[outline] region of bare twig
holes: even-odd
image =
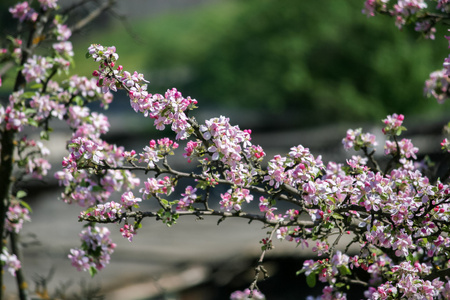
[[[115,0],[107,0],[100,6],[84,18],[80,20],[74,25],[70,28],[73,34],[74,33],[79,31],[99,16],[100,14],[109,9],[115,4]]]
[[[242,212],[230,212],[218,211],[210,209],[210,210],[181,211],[175,212],[180,216],[217,216],[225,218],[239,218],[253,220],[258,221],[270,226],[286,227],[287,226],[300,226],[304,228],[313,228],[316,224],[312,221],[303,220],[287,221],[276,221],[267,219],[265,216],[261,215]],[[100,218],[93,216],[83,216],[79,218],[79,221],[85,221],[101,223],[114,223],[124,219],[131,218],[143,218],[150,217],[157,218],[158,214],[156,212],[148,211],[143,212],[139,211],[133,212],[127,212],[118,214],[115,219],[107,219],[101,220]]]
[[[273,249],[272,240],[275,233],[278,229],[280,225],[277,222],[271,231],[270,235],[266,241],[265,240],[265,244],[262,248],[262,252],[259,259],[256,267],[255,268],[255,274],[254,279],[249,288],[251,292],[250,296],[252,296],[254,289],[258,289],[257,284],[258,279],[262,271],[265,280],[269,277],[267,270],[264,268],[263,264],[266,251]]]

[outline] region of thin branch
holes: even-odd
[[[114,5],[115,1],[116,0],[110,0],[106,1],[100,6],[84,18],[80,20],[74,25],[70,28],[73,34],[74,33],[80,31],[80,30],[91,22],[99,16],[100,14],[109,9]]]
[[[81,0],[81,1],[74,3],[68,7],[61,11],[62,16],[63,15],[66,15],[77,8],[82,6],[89,2],[91,2],[94,0]]]
[[[362,149],[365,155],[373,165],[376,172],[378,172],[382,173],[381,169],[378,163],[374,158],[375,150],[371,151],[373,152],[368,153],[368,151],[367,147],[362,147]]]
[[[450,276],[450,268],[448,268],[446,269],[440,270],[432,273],[428,275],[423,278],[424,280],[428,280],[431,281],[437,278],[445,278],[446,276]]]
[[[257,283],[260,273],[262,272],[264,276],[264,280],[265,279],[269,278],[267,270],[265,269],[263,265],[265,253],[269,250],[273,249],[272,242],[272,241],[274,234],[278,229],[280,225],[277,222],[273,228],[268,239],[266,240],[265,245],[261,248],[263,249],[259,259],[256,267],[255,268],[255,274],[254,279],[250,286],[250,292],[251,290],[250,296],[252,296],[253,292],[253,290],[258,289],[257,287]]]
[[[258,221],[270,226],[286,227],[287,226],[300,226],[304,228],[313,228],[316,224],[312,221],[303,220],[289,221],[283,221],[281,222],[267,219],[266,217],[261,215],[242,212],[227,212],[212,210],[213,209],[209,210],[179,211],[175,212],[180,216],[217,216],[227,218],[239,218],[252,220]],[[85,221],[101,223],[114,223],[124,219],[131,218],[145,218],[149,217],[158,218],[158,214],[156,212],[148,211],[143,212],[139,211],[134,212],[129,212],[121,213],[117,214],[116,218],[112,219],[107,218],[103,220],[98,217],[86,215],[87,216],[80,216],[79,221]]]
[[[9,70],[15,66],[15,63],[13,61],[10,61],[6,62],[0,70],[0,77],[4,77],[4,76]]]
[[[127,16],[121,14],[116,12],[114,9],[110,9],[112,10],[109,10],[109,14],[118,19],[122,24],[125,29],[125,30],[130,36],[133,39],[138,43],[143,44],[144,42],[144,40],[140,38],[138,34],[133,30],[128,20]]]

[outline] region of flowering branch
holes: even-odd
[[[355,284],[366,287],[365,297],[369,299],[448,299],[450,295],[449,271],[450,241],[450,188],[447,177],[434,180],[426,176],[426,166],[417,164],[418,148],[408,139],[402,138],[404,115],[391,114],[383,120],[384,153],[388,160],[385,166],[374,158],[376,142],[375,134],[363,132],[362,128],[348,130],[342,142],[345,149],[360,151],[363,156],[354,155],[344,163],[330,161],[326,164],[302,145],[291,147],[286,155],[279,154],[267,159],[262,146],[252,144],[252,131],[232,124],[224,115],[200,122],[191,115],[199,102],[173,88],[162,94],[151,94],[147,89],[149,82],[141,73],[127,71],[117,63],[119,57],[114,46],[90,45],[87,56],[99,64],[91,79],[75,76],[59,83],[52,80],[56,74],[67,71],[72,59],[71,30],[54,14],[58,7],[55,0],[40,0],[38,13],[26,0],[9,9],[21,25],[30,27],[26,45],[19,39],[11,39],[11,49],[3,51],[8,59],[20,67],[9,102],[0,108],[0,226],[3,237],[11,237],[11,253],[3,240],[0,264],[24,286],[16,237],[29,217],[30,208],[24,200],[26,196],[18,183],[31,178],[42,179],[51,167],[45,158],[49,152],[40,141],[31,140],[22,133],[25,127],[37,128],[42,139],[49,139],[51,119],[64,121],[72,132],[62,164],[63,170],[55,172],[55,177],[64,188],[61,198],[66,202],[80,205],[83,209],[78,219],[87,223],[80,235],[81,246],[70,251],[69,257],[76,269],[87,271],[93,276],[108,264],[116,246],[111,240],[109,230],[97,224],[120,223],[120,234],[131,242],[139,230],[143,230],[142,219],[151,217],[172,227],[180,216],[205,217],[216,216],[219,224],[227,218],[239,218],[263,223],[269,230],[268,237],[262,240],[262,251],[249,289],[233,293],[230,299],[265,299],[257,286],[259,275],[268,275],[262,264],[266,251],[272,249],[273,237],[311,249],[317,256],[316,260],[307,260],[299,272],[305,274],[308,285],[312,287],[319,281],[328,284],[323,290],[323,299],[346,299],[346,290]],[[111,125],[103,114],[90,111],[86,104],[99,98],[106,109],[118,88],[127,92],[132,110],[153,122],[158,131],[170,127],[176,137],[152,140],[140,151],[107,143],[102,138]],[[446,0],[435,1],[438,13],[426,13],[429,1],[398,0],[367,0],[364,12],[371,17],[377,13],[393,15],[399,29],[412,22],[426,37],[434,38],[434,25],[447,19],[449,4]],[[426,84],[426,93],[443,102],[448,96],[450,59],[445,59],[443,70],[432,75]],[[187,164],[195,162],[191,172],[178,171],[171,165],[169,156],[174,155],[181,143]],[[111,5],[112,1],[106,1],[72,29],[77,30]],[[44,38],[52,41],[51,56],[36,55],[36,50]],[[154,201],[158,208],[150,211],[142,211],[139,204],[144,201]],[[442,150],[450,151],[450,142],[446,138],[441,144]],[[260,211],[253,211],[248,205],[256,200]],[[362,273],[370,279],[364,283],[356,273]],[[359,247],[355,254],[349,254],[350,245]],[[135,175],[139,171],[145,174],[143,182]],[[216,198],[214,192],[218,186],[224,187]],[[120,200],[112,200],[119,191]],[[1,74],[11,69],[6,65]],[[82,0],[77,5],[89,2]]]

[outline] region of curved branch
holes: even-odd
[[[210,210],[179,211],[175,212],[180,216],[218,216],[224,218],[238,218],[247,219],[251,221],[258,221],[270,226],[277,226],[281,227],[292,226],[300,226],[304,228],[312,228],[316,226],[315,222],[311,221],[302,220],[290,221],[281,221],[283,222],[268,219],[264,216],[256,214],[247,213],[243,212],[226,212],[214,210],[210,209]],[[101,220],[97,217],[93,216],[80,216],[79,219],[80,222],[85,221],[101,223],[114,223],[129,218],[143,218],[150,217],[157,218],[159,217],[156,212],[148,211],[143,212],[139,211],[134,212],[129,212],[121,213],[117,214],[117,218],[113,219],[105,219]]]
[[[80,30],[91,22],[95,19],[103,12],[109,9],[115,2],[115,0],[110,0],[106,1],[100,6],[84,18],[79,21],[69,29],[74,33],[75,33]],[[80,1],[80,5],[82,5],[89,1],[82,1],[81,3]]]
[[[432,273],[428,275],[423,278],[424,280],[428,280],[431,281],[437,278],[439,278],[443,279],[448,276],[450,276],[450,268],[445,269],[441,270]]]
[[[268,239],[267,239],[265,243],[267,243],[261,248],[263,249],[259,259],[256,267],[255,268],[255,274],[254,279],[250,286],[250,290],[251,292],[250,296],[252,296],[253,290],[258,289],[257,284],[258,279],[261,272],[262,272],[266,280],[269,276],[267,271],[264,267],[263,264],[265,253],[269,250],[273,249],[272,242],[273,237],[274,233],[278,230],[279,226],[278,222],[273,228]]]

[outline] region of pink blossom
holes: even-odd
[[[125,224],[121,229],[120,227],[120,232],[121,232],[123,237],[128,239],[131,243],[133,238],[137,233],[137,232],[134,227],[135,226],[131,225]]]
[[[46,79],[49,70],[53,67],[53,63],[50,62],[49,59],[41,56],[33,55],[33,57],[29,58],[24,65],[22,72],[24,75],[27,82],[31,82],[34,81],[38,83],[42,82]]]
[[[418,152],[418,148],[413,145],[410,139],[403,139],[397,143],[396,142],[386,141],[385,148],[385,153],[386,155],[390,154],[394,155],[394,156],[398,154],[402,157],[411,158],[417,159],[416,154]],[[398,153],[398,150],[400,150],[400,153]]]
[[[264,300],[266,299],[264,295],[260,291],[256,290],[251,291],[248,289],[243,290],[245,291],[237,291],[233,292],[230,296],[230,300]],[[249,296],[252,295],[251,297]]]
[[[163,179],[149,178],[147,180],[144,184],[145,186],[146,187],[140,190],[143,194],[143,197],[146,197],[146,194],[150,196],[154,194],[165,194],[169,195],[174,189],[173,183],[172,183],[171,179],[167,176],[166,175]]]
[[[54,43],[52,46],[54,50],[58,53],[62,55],[66,55],[70,57],[74,56],[73,47],[71,42],[69,41],[62,41],[64,42]]]
[[[55,27],[55,28],[54,32],[56,36],[58,41],[66,41],[71,37],[72,33],[68,26],[63,24],[60,24],[55,21],[54,23]]]
[[[249,190],[248,189],[240,188],[233,189],[235,190],[230,189],[225,193],[220,195],[222,200],[218,203],[220,203],[222,209],[226,211],[232,211],[230,210],[240,211],[242,203],[245,202],[250,203],[253,199],[253,195],[251,195]]]
[[[353,148],[356,150],[358,150],[363,147],[375,147],[377,144],[375,135],[374,135],[370,133],[362,133],[362,129],[360,127],[359,129],[353,130],[351,129],[347,130],[347,134],[346,136],[342,141],[343,144],[345,149],[348,150]]]
[[[57,5],[58,0],[38,0],[41,6],[44,11],[48,9],[54,9],[58,6]]]
[[[28,124],[28,119],[25,113],[21,111],[13,109],[12,108],[11,106],[7,106],[5,111],[5,115],[6,127],[7,130],[14,130],[19,131],[19,132],[23,130],[24,126]]]
[[[429,97],[432,96],[437,99],[438,103],[442,103],[448,98],[447,93],[449,81],[446,69],[442,69],[444,70],[439,70],[431,73],[429,79],[425,82],[424,93],[426,95]]]
[[[27,208],[22,206],[18,203],[13,203],[9,205],[8,210],[6,213],[6,222],[5,226],[8,231],[11,232],[19,233],[23,226],[24,222],[30,222],[31,220],[30,215],[29,217],[30,212]]]
[[[70,253],[68,257],[71,261],[71,265],[77,268],[78,271],[84,271],[89,270],[91,266],[89,257],[87,255],[85,251],[78,249],[70,249]]]
[[[110,261],[110,256],[114,251],[116,244],[112,243],[109,230],[105,227],[93,227],[89,226],[81,232],[80,236],[82,243],[82,249],[71,249],[68,256],[71,260],[73,265],[80,271],[87,271],[93,268],[100,270],[104,268]]]
[[[8,271],[11,275],[15,277],[16,275],[16,271],[20,269],[21,267],[21,262],[20,262],[15,254],[10,254],[7,249],[8,248],[4,247],[1,254],[0,255],[0,261],[3,266],[3,269]]]
[[[121,201],[124,206],[124,207],[128,208],[129,207],[133,207],[139,204],[138,203],[138,202],[142,202],[142,199],[140,198],[136,198],[132,192],[130,191],[123,193],[121,197]]]
[[[386,126],[382,129],[382,132],[386,135],[399,135],[404,128],[403,129],[402,124],[404,120],[404,116],[400,113],[399,115],[394,113],[394,114],[387,116],[387,118],[383,120],[383,122]]]
[[[9,12],[12,14],[13,18],[19,19],[20,22],[24,22],[26,20],[36,20],[36,12],[29,5],[28,1],[24,1],[24,2],[17,3],[14,7],[9,8]]]
[[[176,210],[186,210],[190,208],[192,204],[196,201],[197,197],[196,193],[197,189],[192,187],[193,186],[188,185],[185,190],[185,191],[186,192],[181,194],[182,198],[178,201],[177,205]]]

